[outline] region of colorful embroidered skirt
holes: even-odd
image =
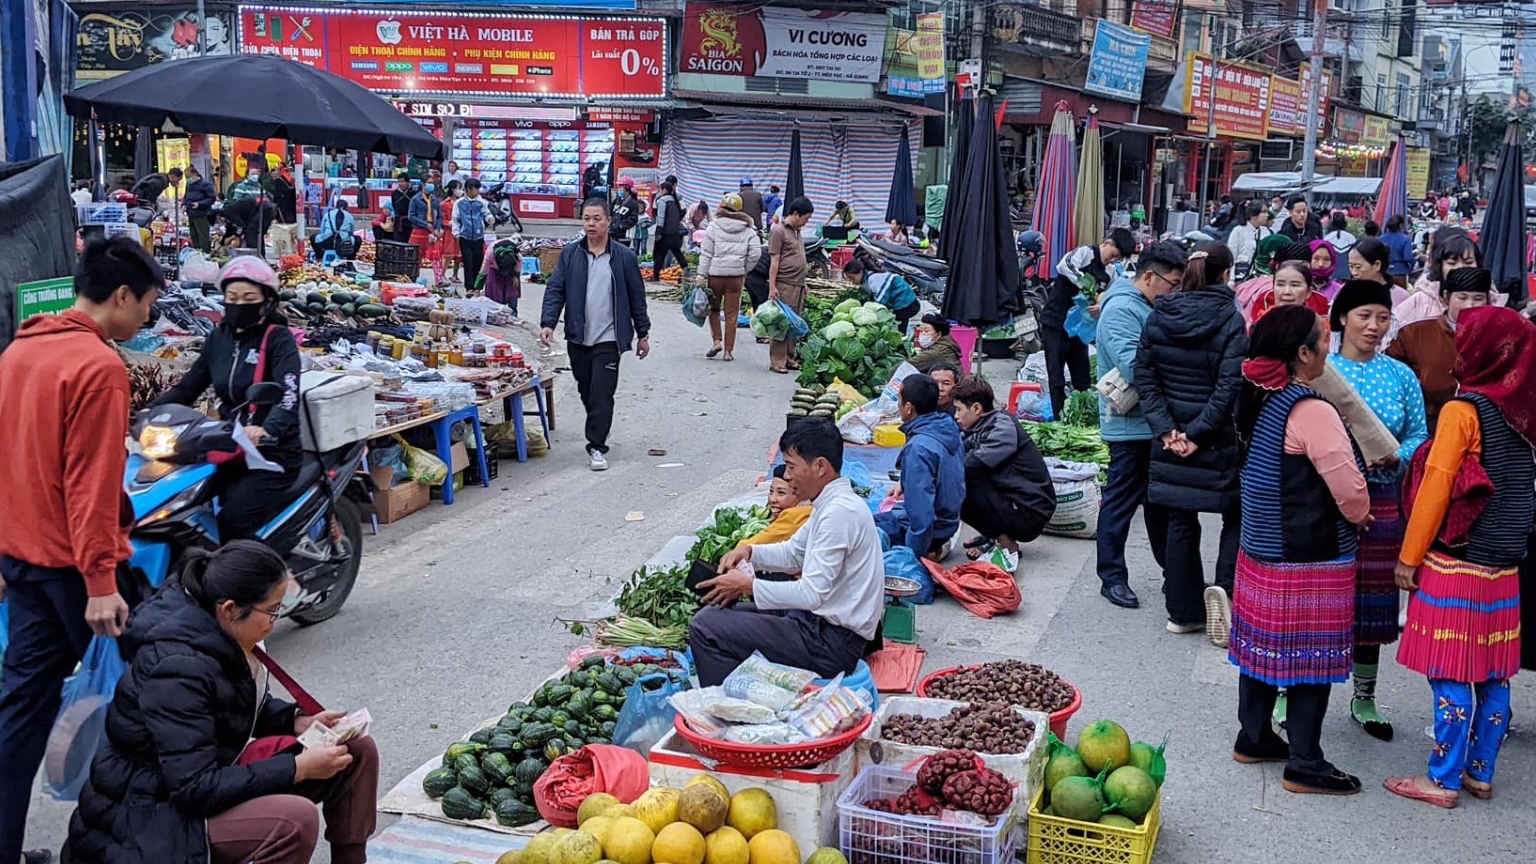
[[[1336,683],[1347,680],[1353,664],[1356,563],[1353,557],[1324,562],[1280,563],[1257,561],[1240,551],[1237,562],[1228,657],[1249,676],[1277,686]]]
[[[1512,677],[1520,667],[1521,639],[1518,567],[1496,569],[1469,563],[1439,552],[1431,551],[1418,571],[1419,587],[1409,600],[1408,623],[1397,653],[1398,663],[1431,678],[1473,683]]]
[[[1369,484],[1370,512],[1374,519],[1368,530],[1360,535],[1357,557],[1357,583],[1355,603],[1355,641],[1357,645],[1376,646],[1394,643],[1399,637],[1399,591],[1395,582],[1395,568],[1401,549],[1405,528],[1400,509],[1400,491],[1396,484],[1373,484]]]

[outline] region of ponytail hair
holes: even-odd
[[[186,564],[181,574],[181,586],[199,607],[211,614],[225,601],[231,601],[241,610],[243,618],[287,578],[288,566],[282,556],[264,544],[249,540],[234,541],[211,553],[201,549],[188,552]]]
[[[1243,366],[1243,376],[1236,407],[1236,427],[1245,455],[1260,413],[1271,397],[1284,388],[1289,379],[1302,346],[1315,346],[1321,337],[1321,317],[1304,305],[1275,307],[1255,323],[1249,337],[1248,359]]]
[[[1229,248],[1223,243],[1215,241],[1206,241],[1198,244],[1188,258],[1179,291],[1194,291],[1222,283],[1222,277],[1233,267],[1233,257]]]

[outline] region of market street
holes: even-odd
[[[683,320],[676,303],[652,301],[653,357],[641,363],[628,354],[622,364],[611,471],[590,473],[581,447],[581,407],[568,373],[557,383],[558,428],[550,455],[523,465],[505,460],[490,489],[466,488],[453,508],[438,504],[368,540],[363,574],[339,617],[307,630],[283,623],[267,644],[287,669],[329,708],[369,707],[382,757],[381,794],[484,717],[499,714],[557,669],[584,639],[567,634],[553,620],[600,607],[620,581],[677,535],[689,534],[717,505],[747,492],[764,471],[793,381],[765,371],[765,348],[745,339],[735,364],[703,359],[708,338]],[[1158,861],[1199,862],[1239,857],[1245,862],[1442,861],[1445,827],[1454,823],[1465,860],[1514,860],[1521,834],[1497,829],[1529,818],[1529,786],[1536,775],[1536,742],[1529,721],[1516,723],[1500,764],[1500,795],[1491,802],[1468,800],[1450,817],[1388,794],[1380,778],[1419,768],[1427,752],[1430,695],[1421,678],[1386,662],[1380,701],[1399,732],[1390,745],[1369,738],[1348,719],[1346,689],[1337,687],[1322,739],[1329,757],[1364,781],[1365,793],[1350,799],[1290,795],[1279,790],[1280,766],[1245,766],[1231,762],[1238,672],[1200,635],[1176,637],[1165,632],[1155,568],[1138,519],[1129,552],[1133,586],[1145,603],[1137,612],[1115,609],[1098,597],[1092,541],[1045,537],[1026,548],[1021,612],[983,622],[946,597],[916,613],[927,672],[965,662],[1019,658],[1053,668],[1082,690],[1085,701],[1071,732],[1099,717],[1121,721],[1135,737],[1155,743],[1171,729]],[[71,808],[38,795],[28,825],[29,846],[59,847]],[[1536,711],[1536,698],[1516,678],[1515,715]],[[1012,365],[994,362],[987,369],[995,381],[1006,381]],[[522,308],[536,310],[541,288],[532,286]],[[1206,528],[1207,563],[1214,561],[1214,529]]]

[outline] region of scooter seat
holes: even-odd
[[[323,463],[318,455],[305,452],[299,469],[285,494],[287,502],[295,500],[303,491],[317,483],[324,469]]]

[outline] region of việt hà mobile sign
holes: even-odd
[[[61,277],[52,279],[21,283],[16,288],[17,315],[16,320],[19,323],[39,314],[56,314],[72,307],[75,299],[74,282],[73,277]]]

